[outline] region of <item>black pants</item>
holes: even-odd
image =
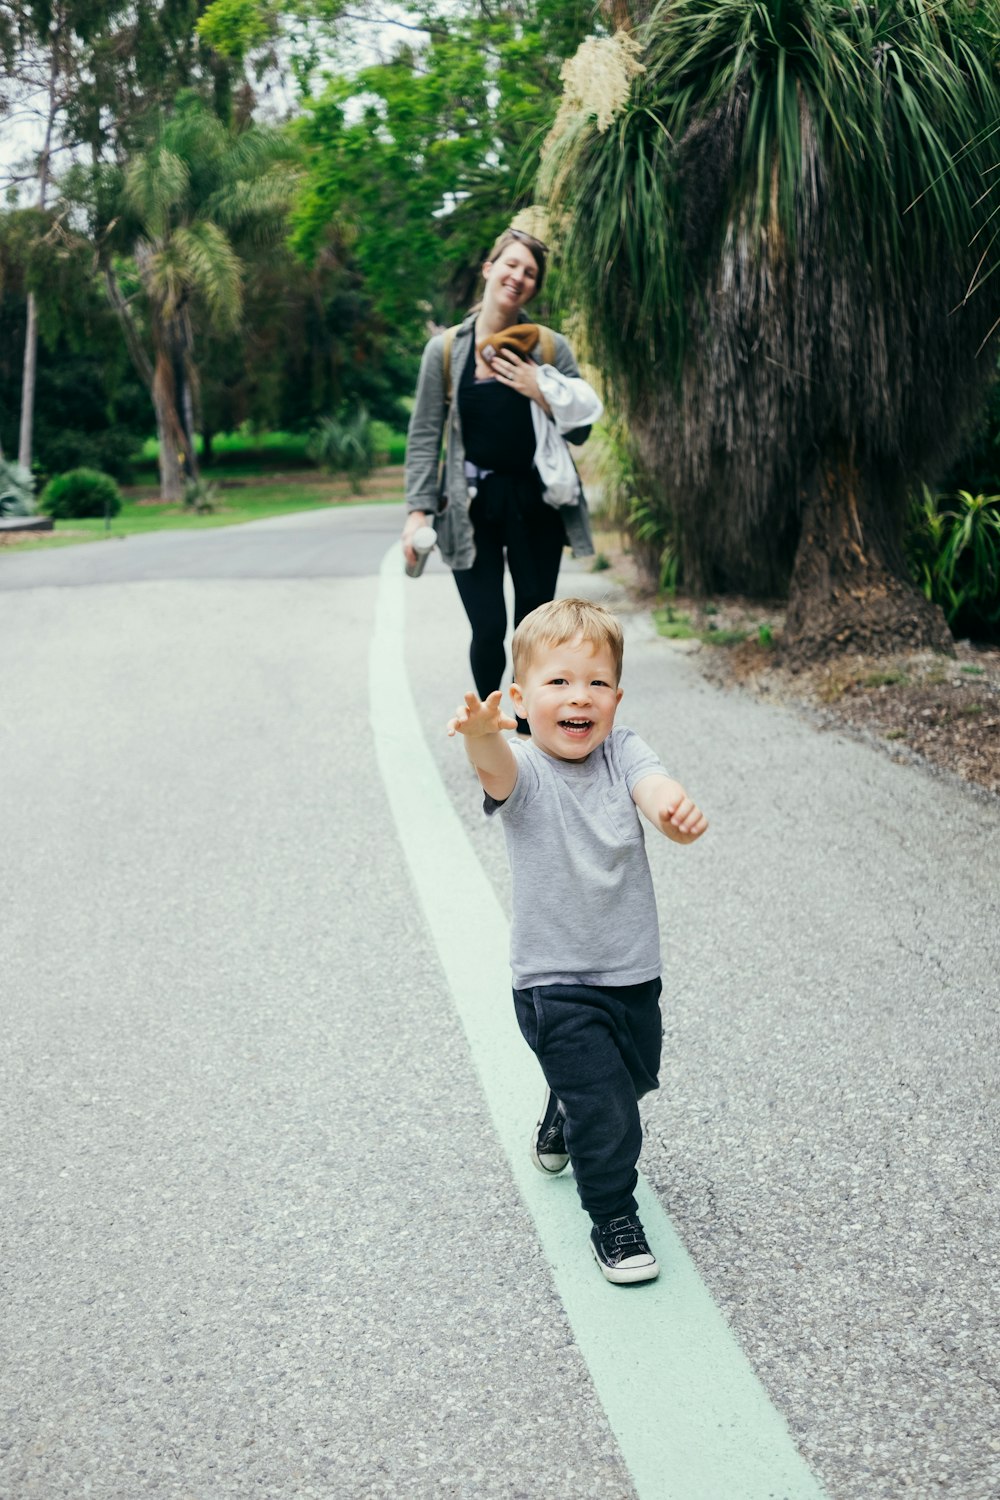
[[[533,609],[553,598],[566,535],[560,512],[543,502],[538,476],[511,476],[494,473],[484,478],[470,508],[476,552],[473,567],[453,573],[472,631],[470,662],[477,693],[482,699],[501,686],[506,663],[504,644],[507,622],[504,588],[504,555],[515,589],[514,627]]]
[[[596,1225],[636,1211],[637,1162],[643,1141],[637,1099],[657,1088],[663,1028],[658,1001],[663,987],[659,978],[633,986],[597,987],[580,984],[543,986],[513,992],[520,1030],[537,1057],[552,1093],[561,1101],[565,1112],[565,1137],[582,1205]]]

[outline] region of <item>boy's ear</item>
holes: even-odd
[[[523,696],[520,687],[516,682],[512,682],[509,689],[509,693],[514,706],[517,717],[524,718],[528,718],[523,705]]]
[[[616,693],[616,708],[620,703],[623,696],[623,690],[619,687]]]

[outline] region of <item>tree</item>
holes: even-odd
[[[198,391],[195,330],[201,319],[220,329],[236,329],[243,301],[243,265],[239,249],[244,240],[273,241],[281,234],[294,181],[288,145],[276,131],[250,125],[242,129],[225,125],[192,94],[180,97],[174,114],[159,118],[146,146],[123,168],[104,169],[89,176],[90,204],[106,287],[137,369],[152,398],[160,444],[161,492],[166,501],[182,498],[185,474],[197,478],[198,468],[194,445]],[[133,287],[124,279],[132,263],[136,269]]]
[[[592,14],[591,0],[508,0],[498,5],[415,6],[384,62],[333,77],[319,96],[308,101],[297,130],[307,153],[306,177],[294,217],[296,247],[308,258],[321,247],[332,225],[348,242],[376,312],[410,350],[419,351],[429,319],[450,320],[472,300],[483,255],[514,213],[532,202],[537,153],[558,94],[558,68],[586,33]]]
[[[908,489],[946,464],[989,383],[994,360],[976,355],[998,312],[997,276],[969,296],[983,248],[980,200],[1000,124],[1000,93],[994,61],[1000,9],[994,0],[893,0],[846,5],[819,0],[675,0],[658,8],[589,70],[582,56],[546,156],[545,180],[552,204],[570,216],[563,257],[611,391],[630,419],[648,467],[664,477],[689,582],[770,592],[791,581],[785,647],[791,661],[836,650],[950,645],[942,615],[911,587],[901,544]]]
[[[125,479],[133,453],[149,430],[148,397],[134,378],[116,321],[95,271],[89,247],[38,208],[0,212],[0,436],[13,447],[21,386],[29,293],[34,293],[38,338],[36,399],[34,405],[34,462],[47,476],[85,463]],[[10,427],[4,427],[4,413],[9,413]]]
[[[201,8],[200,0],[26,0],[14,6],[0,0],[0,60],[5,66],[0,85],[0,114],[10,114],[22,129],[30,128],[34,144],[29,165],[7,173],[12,191],[29,191],[33,205],[45,212],[57,186],[59,162],[87,152],[93,162],[126,160],[145,130],[147,117],[162,105],[171,105],[177,90],[199,84],[220,116],[230,118],[239,68],[200,41],[195,28]],[[19,457],[26,466],[32,461],[38,342],[39,295],[32,286],[28,296],[20,411]]]
[[[412,392],[414,371],[410,355],[393,330],[376,314],[351,251],[332,228],[308,265],[285,245],[249,246],[244,252],[244,313],[238,336],[208,327],[199,336],[199,366],[203,463],[209,460],[212,433],[236,429],[243,423],[295,431],[310,430],[321,416],[363,404],[375,416],[398,426],[404,419],[399,397]]]
[[[6,112],[13,112],[21,127],[34,125],[38,148],[23,179],[32,182],[35,204],[44,216],[53,187],[55,153],[67,146],[69,110],[80,79],[80,54],[95,34],[110,24],[116,12],[124,8],[125,0],[112,0],[111,5],[98,0],[29,0],[0,20],[0,52],[6,65]],[[38,296],[33,287],[28,291],[20,405],[19,462],[30,470],[32,459],[38,348]]]

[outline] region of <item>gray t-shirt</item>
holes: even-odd
[[[632,730],[615,727],[605,742],[582,761],[563,761],[547,755],[532,742],[514,737],[509,742],[517,760],[517,779],[511,795],[502,804],[487,795],[483,804],[487,816],[500,812],[512,875],[513,909],[511,959],[514,988],[526,989],[539,985],[576,982],[607,986],[630,986],[659,976],[661,967],[657,913],[640,816],[630,792],[648,774],[667,774],[654,752]]]

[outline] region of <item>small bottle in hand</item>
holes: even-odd
[[[416,555],[414,562],[405,564],[405,571],[407,576],[413,578],[419,577],[423,571],[428,557],[436,544],[436,534],[433,527],[425,525],[416,530],[410,540],[410,545]]]

